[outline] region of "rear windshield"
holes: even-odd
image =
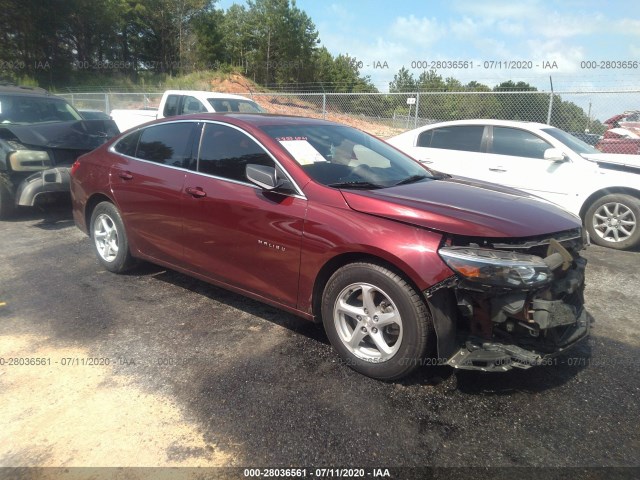
[[[325,185],[334,186],[339,184],[343,187],[350,184],[356,185],[369,183],[374,188],[390,187],[402,182],[433,179],[431,172],[414,160],[398,151],[384,142],[363,132],[346,126],[334,125],[267,125],[260,128],[279,143],[312,179]]]
[[[81,115],[69,104],[65,100],[54,97],[41,97],[26,95],[0,95],[0,124],[34,124],[38,123],[82,120]]]

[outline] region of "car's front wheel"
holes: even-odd
[[[115,206],[109,202],[102,202],[96,206],[92,214],[90,223],[91,227],[90,232],[96,254],[100,263],[108,270],[115,273],[120,273],[125,271],[133,266],[135,262],[130,253],[128,242],[124,226],[120,214]]]
[[[591,205],[587,211],[585,219],[585,225],[593,242],[599,245],[621,250],[637,247],[640,243],[640,199],[624,194],[609,194],[598,199]]]
[[[368,263],[354,263],[345,266],[336,271],[326,285],[322,300],[322,319],[328,338],[345,363],[358,372],[373,378],[384,380],[393,380],[403,377],[420,364],[426,352],[428,337],[432,331],[432,322],[426,305],[420,294],[402,277],[382,266]]]

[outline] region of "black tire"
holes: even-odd
[[[357,372],[376,379],[391,381],[405,376],[421,363],[425,356],[428,340],[433,331],[431,318],[426,305],[420,294],[403,278],[384,267],[368,263],[354,263],[345,266],[336,271],[329,280],[324,290],[322,301],[322,317],[325,330],[331,343],[345,363]]]
[[[90,234],[92,241],[93,247],[98,259],[104,268],[111,272],[118,273],[124,272],[135,265],[135,261],[130,253],[126,232],[120,214],[115,206],[109,202],[103,202],[98,204],[92,212],[90,224]]]
[[[8,177],[4,174],[0,174],[0,220],[4,220],[12,217],[15,211],[15,200],[14,196],[12,192],[11,183]]]
[[[584,222],[592,242],[598,245],[620,250],[625,250],[638,247],[640,243],[640,199],[624,194],[610,194],[597,199],[587,210]]]

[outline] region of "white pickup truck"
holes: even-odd
[[[256,103],[246,97],[230,94],[203,91],[167,90],[163,95],[158,109],[144,109],[138,110],[120,109],[112,110],[110,114],[121,132],[152,120],[179,115],[207,112],[225,112],[262,113],[266,112]]]

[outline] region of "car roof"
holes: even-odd
[[[243,124],[258,127],[269,125],[336,125],[343,126],[341,124],[317,118],[275,114],[253,113],[195,113],[197,114],[184,115],[173,117],[168,117],[160,121],[204,120],[225,122],[239,125]]]
[[[433,123],[419,128],[423,130],[435,127],[465,125],[487,125],[511,127],[544,128],[552,128],[552,126],[545,123],[508,120],[492,119],[469,119],[465,120],[460,120],[441,122]]]
[[[168,90],[164,92],[167,95],[187,95],[199,98],[229,99],[247,100],[252,101],[251,99],[241,95],[218,92],[214,92],[193,90]]]

